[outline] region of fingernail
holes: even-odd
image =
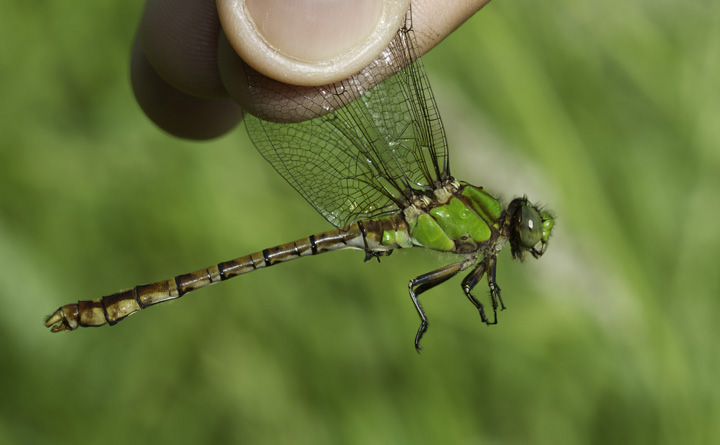
[[[311,62],[334,58],[366,40],[377,25],[383,8],[383,0],[291,0],[246,0],[247,10],[258,31],[270,45],[287,56]]]
[[[281,81],[301,85],[318,85],[342,79],[362,69],[384,48],[395,33],[405,13],[410,0],[218,0],[218,8],[225,33],[233,47],[243,59],[263,74]]]

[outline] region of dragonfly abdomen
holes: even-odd
[[[114,325],[130,315],[150,306],[179,298],[189,292],[253,271],[302,257],[343,249],[359,249],[371,252],[385,252],[400,246],[395,243],[382,243],[382,228],[392,226],[391,222],[380,220],[354,223],[344,228],[331,230],[283,244],[189,273],[179,275],[171,279],[137,286],[98,299],[81,301],[61,307],[46,320],[46,326],[52,328],[52,332],[70,331],[82,327],[97,327],[107,324]]]

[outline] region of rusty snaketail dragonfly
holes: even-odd
[[[409,294],[421,321],[413,343],[420,352],[420,341],[428,326],[428,320],[419,300],[420,295],[463,271],[471,270],[462,281],[462,291],[479,312],[482,321],[489,325],[497,323],[497,308],[505,309],[496,279],[496,257],[508,241],[514,258],[522,260],[527,253],[537,258],[545,253],[554,223],[553,214],[531,204],[526,197],[516,198],[503,208],[499,200],[483,188],[457,180],[450,174],[449,155],[444,130],[424,68],[416,53],[411,23],[408,17],[404,25],[375,62],[348,80],[316,88],[296,87],[295,91],[310,99],[313,105],[304,107],[305,121],[291,122],[281,119],[266,121],[247,114],[245,120],[248,134],[262,156],[335,228],[163,281],[142,285],[97,299],[64,305],[48,317],[45,324],[54,332],[71,331],[79,327],[114,325],[132,314],[153,305],[176,299],[194,290],[250,272],[295,259],[343,249],[364,250],[366,260],[390,254],[395,249],[419,247],[457,255],[457,261],[409,280]],[[264,97],[283,94],[277,83],[263,79],[251,69],[247,69],[251,96],[261,102]],[[471,292],[483,277],[487,278],[493,320],[486,313],[485,307]]]

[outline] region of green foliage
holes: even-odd
[[[447,127],[454,176],[509,199],[526,193],[532,202],[544,201],[558,216],[548,251],[540,261],[512,262],[504,252],[497,270],[507,308],[496,327],[486,328],[460,290],[460,277],[422,296],[431,324],[419,357],[412,344],[418,320],[407,293],[408,279],[442,265],[449,258],[411,251],[363,264],[363,253],[341,252],[285,264],[188,295],[175,303],[145,311],[116,326],[52,336],[41,323],[58,305],[165,278],[329,228],[328,224],[257,155],[242,130],[204,145],[174,140],[153,127],[134,104],[127,77],[129,50],[140,11],[138,4],[93,2],[49,3],[13,2],[3,9],[0,30],[7,44],[0,62],[0,302],[0,353],[1,357],[0,442],[209,443],[716,443],[720,440],[717,335],[720,304],[719,155],[720,4],[681,4],[663,1],[538,3],[527,1],[492,3],[424,58]]]

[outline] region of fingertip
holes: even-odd
[[[219,98],[226,97],[217,69],[216,44],[220,28],[220,24],[214,0],[148,0],[138,30],[138,35],[147,59],[157,74],[167,83],[177,89],[193,95],[211,98]]]
[[[217,7],[223,29],[232,47],[245,61],[262,74],[279,81],[296,85],[320,85],[341,80],[359,71],[373,60],[385,47],[392,38],[403,20],[410,0],[358,0],[351,2],[340,0],[333,1],[301,0],[217,0]]]
[[[160,77],[149,63],[136,37],[133,47],[131,59],[131,82],[136,100],[146,115],[161,129],[177,137],[194,140],[206,140],[221,136],[234,128],[242,120],[243,112],[239,105],[229,98],[223,99],[208,99],[187,94],[171,86]]]

